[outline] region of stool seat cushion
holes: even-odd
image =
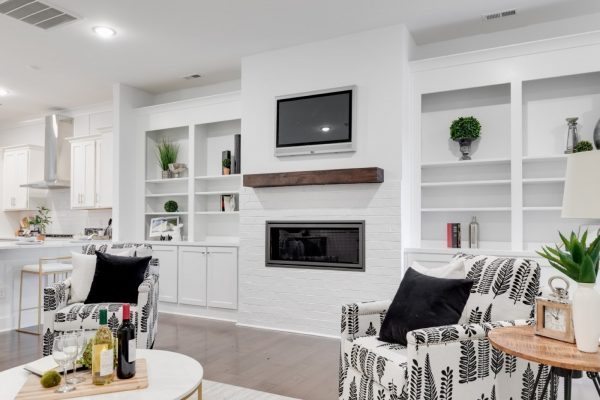
[[[42,264],[42,273],[53,273],[70,272],[73,268],[71,264],[55,263],[49,263],[45,264]],[[26,265],[22,267],[22,271],[36,273],[38,273],[40,269],[38,264],[34,264],[30,265]]]

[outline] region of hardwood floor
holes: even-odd
[[[233,323],[163,314],[159,315],[159,331],[154,348],[179,352],[197,359],[204,366],[204,378],[210,380],[301,399],[312,400],[333,400],[337,398],[339,340],[250,328],[238,327]],[[0,371],[31,361],[39,357],[41,353],[39,337],[11,331],[0,333]]]

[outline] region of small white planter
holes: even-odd
[[[595,284],[585,283],[579,283],[573,298],[573,320],[576,342],[578,350],[583,352],[592,353],[598,352],[598,348],[600,336],[600,294],[594,289]]]

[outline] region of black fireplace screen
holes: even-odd
[[[306,221],[267,221],[266,228],[266,265],[278,267],[295,267],[308,268],[364,270],[364,221],[328,221],[324,222]]]

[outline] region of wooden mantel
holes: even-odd
[[[245,174],[243,177],[243,186],[256,188],[267,187],[297,186],[308,185],[354,184],[367,183],[384,183],[384,170],[376,167],[368,167],[366,168],[359,168],[339,169],[325,170],[303,171],[275,173],[253,174]]]

